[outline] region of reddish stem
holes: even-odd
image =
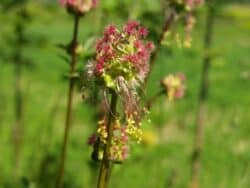
[[[56,188],[63,188],[65,162],[66,158],[68,141],[69,134],[69,130],[71,125],[72,119],[72,109],[74,90],[74,79],[73,74],[75,73],[77,58],[76,50],[77,46],[78,31],[79,25],[79,17],[76,13],[74,20],[74,24],[73,39],[70,46],[71,60],[70,78],[69,85],[67,105],[66,119],[65,126],[63,142],[62,153],[61,153],[59,169],[56,181]]]
[[[114,91],[112,94],[111,100],[110,109],[107,126],[108,132],[107,143],[105,144],[104,151],[103,160],[102,158],[101,164],[98,181],[97,188],[107,188],[108,186],[109,178],[111,170],[111,163],[109,159],[110,153],[111,144],[112,140],[113,132],[113,128],[115,119],[117,102],[117,95]]]

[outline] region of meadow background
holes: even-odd
[[[0,188],[49,188],[54,186],[63,135],[68,83],[66,77],[69,67],[61,58],[63,52],[55,45],[70,42],[72,30],[72,19],[57,2],[47,1],[32,1],[27,5],[31,18],[25,27],[24,33],[27,39],[27,44],[21,50],[22,57],[29,63],[23,67],[21,81],[24,104],[23,117],[23,134],[21,146],[20,165],[17,178],[13,177],[13,149],[11,135],[12,128],[15,122],[14,107],[14,67],[12,63],[13,52],[16,48],[13,22],[16,18],[15,10],[6,10],[0,5]],[[214,55],[211,65],[207,115],[205,121],[206,126],[205,131],[204,149],[202,155],[201,188],[250,188],[250,5],[248,1],[220,1],[217,7],[212,51]],[[187,80],[187,93],[184,98],[174,103],[169,103],[164,96],[157,100],[143,126],[144,134],[142,145],[133,145],[130,158],[122,165],[117,165],[113,168],[110,188],[170,188],[186,188],[190,179],[191,165],[191,158],[194,136],[194,127],[196,115],[201,72],[202,58],[206,53],[203,49],[203,43],[206,8],[204,7],[196,11],[197,21],[193,35],[193,43],[191,49],[181,48],[173,41],[170,46],[162,47],[145,93],[149,96],[154,95],[159,87],[159,80],[167,74],[174,72],[182,72],[186,74]],[[131,1],[101,0],[100,6],[95,10],[87,14],[81,21],[80,40],[84,45],[86,51],[77,64],[80,71],[94,50],[94,42],[101,34],[104,27],[108,24],[113,23],[121,25],[129,19],[136,19],[150,29],[150,36],[153,41],[161,30],[164,19],[159,0],[155,1],[149,0]],[[74,100],[74,118],[71,130],[65,173],[65,188],[88,188],[95,187],[98,172],[97,165],[90,160],[92,148],[87,145],[87,139],[95,129],[96,123],[94,116],[97,109],[92,105],[83,101],[79,88]],[[180,35],[183,31],[183,27],[179,27]]]

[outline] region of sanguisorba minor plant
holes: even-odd
[[[66,52],[71,58],[70,62],[69,83],[68,95],[67,104],[67,108],[65,126],[64,134],[62,151],[60,159],[59,169],[56,181],[56,188],[63,188],[64,166],[66,158],[68,140],[69,134],[69,130],[71,125],[72,119],[72,105],[74,90],[74,84],[76,76],[76,66],[79,48],[78,37],[79,28],[79,24],[80,18],[81,18],[88,12],[92,9],[96,7],[97,3],[97,0],[59,0],[59,3],[64,7],[65,7],[68,13],[73,16],[74,19],[73,34],[71,42],[64,48]]]
[[[102,38],[97,42],[96,51],[96,59],[87,65],[87,73],[89,78],[93,80],[103,91],[106,102],[106,113],[103,119],[98,122],[98,126],[97,133],[90,138],[89,143],[93,144],[94,150],[91,157],[95,160],[101,160],[101,164],[97,187],[102,188],[107,188],[112,164],[122,162],[128,157],[129,147],[129,143],[134,140],[140,142],[142,137],[141,124],[142,117],[151,106],[155,99],[162,94],[166,94],[169,101],[183,97],[185,90],[185,76],[181,73],[171,74],[162,79],[161,83],[162,87],[161,91],[154,96],[146,105],[147,109],[140,107],[141,100],[138,93],[138,88],[142,89],[145,85],[146,78],[151,70],[153,64],[155,63],[158,51],[164,39],[169,33],[170,26],[174,23],[176,18],[182,14],[185,16],[185,30],[186,36],[184,42],[187,47],[191,42],[190,36],[194,22],[192,15],[193,8],[203,2],[198,0],[196,1],[171,1],[170,6],[173,11],[167,19],[164,25],[162,33],[157,43],[156,51],[153,52],[154,46],[152,42],[145,42],[144,40],[148,33],[147,29],[143,28],[138,22],[134,21],[127,23],[121,31],[113,25],[108,26],[105,30]],[[152,57],[150,58],[152,52]]]
[[[106,107],[106,113],[103,118],[98,123],[98,127],[96,135],[91,140],[97,154],[97,158],[101,161],[99,176],[97,186],[99,188],[107,188],[111,170],[111,165],[115,163],[122,163],[129,155],[129,143],[132,141],[140,142],[142,134],[140,119],[143,108],[140,108],[141,104],[140,96],[138,94],[138,88],[140,88],[149,71],[149,59],[154,47],[153,43],[145,40],[148,34],[147,29],[143,27],[136,21],[129,21],[120,31],[116,26],[111,25],[106,28],[101,39],[98,40],[96,47],[96,58],[88,64],[86,68],[89,79],[95,82],[103,92],[107,104]]]

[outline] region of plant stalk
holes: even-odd
[[[76,48],[77,48],[78,33],[79,27],[79,16],[76,14],[74,17],[74,24],[73,37],[72,41],[70,45],[71,61],[70,76],[68,94],[67,104],[67,108],[65,126],[63,141],[63,145],[60,159],[59,170],[56,181],[56,188],[63,188],[64,177],[64,173],[65,163],[67,151],[69,133],[70,125],[71,127],[72,117],[72,107],[73,103],[74,87],[74,79],[73,74],[75,73],[77,58]]]
[[[108,133],[107,142],[104,147],[104,153],[103,158],[101,162],[101,165],[99,173],[97,188],[107,188],[108,186],[109,178],[111,170],[111,165],[112,165],[109,159],[110,153],[111,144],[113,135],[113,128],[116,116],[117,97],[117,94],[114,92],[112,92],[111,100],[110,109],[107,126]]]
[[[165,91],[163,90],[161,90],[158,92],[153,96],[149,99],[147,100],[146,105],[147,109],[150,110],[151,110],[152,106],[156,101],[159,97],[165,94]]]
[[[24,27],[22,23],[18,22],[17,21],[15,31],[17,38],[17,47],[14,56],[14,66],[15,86],[15,94],[14,92],[15,101],[14,106],[15,104],[15,124],[13,128],[12,133],[14,149],[14,176],[18,175],[19,166],[20,160],[20,156],[22,141],[22,135],[23,129],[22,125],[23,107],[22,86],[21,88],[22,82],[21,84],[23,60],[21,56],[21,52],[24,44]]]
[[[192,159],[192,163],[191,180],[190,187],[193,188],[199,188],[200,186],[199,180],[201,171],[201,156],[203,148],[204,132],[204,127],[206,112],[206,108],[207,98],[209,86],[209,73],[210,65],[212,58],[210,53],[209,53],[204,56],[202,70],[201,80],[200,87],[200,91],[198,105],[195,134],[194,147]],[[214,7],[211,0],[208,5],[208,12],[206,18],[206,24],[204,42],[204,46],[205,52],[209,52],[211,48],[213,35],[215,13]]]
[[[159,38],[155,46],[156,48],[153,53],[151,57],[150,66],[149,72],[148,75],[145,80],[144,87],[146,87],[148,81],[148,77],[149,78],[152,71],[153,67],[156,62],[157,58],[159,54],[161,45],[164,39],[165,33],[168,32],[171,26],[174,21],[176,16],[176,12],[173,10],[170,14],[166,19]]]

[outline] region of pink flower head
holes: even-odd
[[[119,90],[125,87],[133,87],[139,83],[143,81],[149,70],[149,63],[150,55],[154,48],[153,43],[148,41],[144,41],[144,39],[148,34],[148,30],[140,25],[138,21],[130,21],[123,26],[123,30],[120,30],[113,24],[106,27],[103,33],[103,37],[97,41],[96,48],[95,73],[96,78],[104,79],[102,83],[105,83],[107,87],[111,88],[115,90]],[[122,86],[118,84],[122,84]]]
[[[59,3],[63,6],[65,6],[70,13],[72,13],[82,15],[89,11],[97,6],[98,0],[59,0]]]
[[[185,79],[186,81],[185,75],[181,73],[177,73],[175,74],[171,74],[167,76],[163,79],[161,83],[162,83],[163,88],[166,90],[168,98],[171,102],[174,99],[179,99],[183,97],[185,93],[186,88],[185,83]]]

